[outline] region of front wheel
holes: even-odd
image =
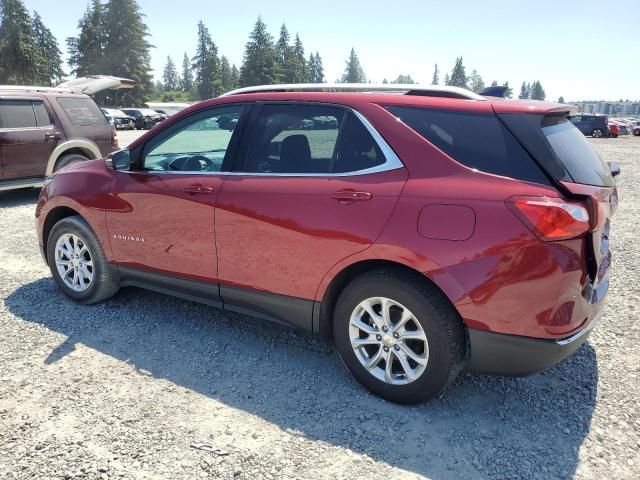
[[[119,283],[116,274],[110,267],[95,234],[88,224],[80,216],[73,216],[62,219],[54,225],[47,240],[47,259],[53,277],[59,288],[69,297],[82,304],[91,304],[99,302],[112,296],[119,290]]]
[[[56,162],[53,171],[55,173],[67,166],[79,162],[88,160],[88,158],[82,155],[78,154],[68,154],[59,158]]]
[[[449,302],[438,289],[423,279],[406,272],[380,269],[367,273],[351,282],[339,297],[334,313],[333,328],[336,346],[345,365],[351,373],[362,385],[373,393],[387,400],[404,404],[413,404],[426,401],[440,393],[457,375],[461,368],[464,356],[465,338],[461,318]]]
[[[592,131],[592,137],[596,138],[600,138],[603,137],[604,134],[602,129],[597,128]]]

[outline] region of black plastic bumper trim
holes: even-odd
[[[563,360],[579,348],[586,341],[591,331],[591,327],[563,340],[551,340],[503,334],[474,329],[469,329],[470,351],[470,365],[473,370],[483,373],[510,376],[524,376],[539,372]]]

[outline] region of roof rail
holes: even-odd
[[[27,86],[10,85],[0,85],[0,91],[14,91],[37,92],[47,92],[68,93],[72,92],[69,89],[56,87]]]
[[[226,96],[251,93],[286,92],[294,92],[298,91],[313,92],[337,92],[348,93],[352,92],[373,93],[392,93],[409,95],[443,97],[476,100],[487,100],[482,96],[463,88],[448,86],[409,84],[377,84],[355,83],[308,83],[306,84],[280,84],[256,86],[240,88],[226,93],[220,96]]]

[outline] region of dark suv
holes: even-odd
[[[349,371],[367,388],[386,399],[406,403],[424,401],[442,390],[467,362],[478,371],[522,376],[544,369],[575,351],[586,339],[598,319],[609,286],[610,220],[618,202],[614,173],[567,118],[571,107],[559,104],[494,98],[451,87],[323,85],[251,87],[186,108],[109,158],[75,165],[56,174],[42,191],[36,210],[39,243],[57,286],[78,303],[93,304],[113,296],[121,286],[138,286],[299,327],[333,340]]]
[[[26,87],[0,86],[0,190],[5,190],[42,185],[45,178],[65,166],[80,161],[101,158],[118,148],[115,130],[109,123],[101,111],[89,96],[81,94],[74,94],[65,89]]]
[[[123,108],[120,110],[127,115],[134,118],[135,124],[135,129],[143,129],[147,130],[150,129],[158,123],[164,120],[164,117],[154,110],[141,108]]]
[[[608,117],[603,115],[589,114],[578,114],[570,116],[570,121],[586,136],[591,136],[595,138],[607,137],[609,134]]]

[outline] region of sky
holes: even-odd
[[[476,68],[487,84],[494,80],[501,84],[508,80],[516,96],[523,81],[540,80],[550,100],[564,96],[565,101],[640,99],[640,1],[606,2],[599,0],[538,0],[534,1],[500,0],[463,1],[407,0],[401,2],[326,0],[321,2],[261,0],[222,1],[206,0],[138,0],[151,34],[153,75],[160,79],[168,55],[180,66],[185,52],[192,57],[194,53],[198,20],[204,21],[221,53],[240,66],[248,36],[259,14],[276,40],[281,24],[285,22],[291,34],[299,33],[307,54],[318,51],[322,57],[327,81],[333,82],[342,74],[350,48],[355,48],[368,79],[375,83],[407,73],[420,83],[431,83],[435,63],[439,65],[441,82],[446,72],[450,72],[457,57],[462,56],[468,74]],[[89,0],[23,0],[30,11],[37,10],[57,38],[66,56],[65,38],[77,35],[77,24],[86,9]]]

